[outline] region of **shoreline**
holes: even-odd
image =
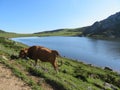
[[[25,79],[22,79],[26,81],[25,77],[29,78],[28,77],[30,78],[30,76],[35,77],[31,79],[33,83],[34,81],[34,84],[32,83],[32,84],[34,88],[38,88],[38,86],[42,87],[41,86],[36,80],[37,78],[38,82],[41,77],[43,81],[44,79],[44,83],[46,82],[50,87],[54,88],[54,90],[75,90],[80,90],[78,89],[86,90],[90,87],[95,90],[105,89],[108,86],[104,85],[104,83],[108,83],[110,85],[115,85],[113,86],[119,90],[120,90],[119,80],[120,80],[119,74],[116,72],[111,71],[109,70],[105,70],[99,67],[94,66],[90,64],[87,64],[83,62],[79,62],[78,60],[74,60],[69,58],[66,58],[62,57],[57,60],[61,59],[63,61],[63,65],[60,67],[59,68],[59,72],[57,75],[54,71],[54,70],[49,63],[45,63],[47,67],[44,67],[44,63],[43,65],[40,61],[39,64],[41,68],[36,68],[32,66],[32,65],[34,61],[28,60],[28,61],[20,59],[10,60],[9,60],[11,55],[18,55],[19,50],[23,49],[21,48],[29,47],[24,44],[18,42],[16,43],[11,40],[1,39],[0,37],[0,39],[2,42],[0,43],[0,47],[2,47],[0,53],[0,55],[2,55],[5,57],[3,58],[8,58],[8,60],[3,60],[1,56],[0,58],[1,62],[3,62],[7,66],[13,69],[14,72],[14,68],[18,72],[18,70],[22,73],[17,73],[18,77],[23,78]],[[27,81],[28,79],[27,83],[31,83],[31,82],[28,78]],[[27,76],[24,76],[25,74]],[[117,77],[117,82],[116,80]],[[28,74],[29,72],[29,76]],[[21,76],[22,74],[23,76]],[[111,88],[110,86],[109,88]],[[51,84],[52,83],[54,84]],[[57,87],[54,87],[55,86]]]
[[[66,56],[65,57],[67,57],[68,59],[71,59],[76,61],[82,62],[86,64],[91,64],[93,66],[99,67],[101,68],[104,69],[105,67],[107,67],[113,70],[114,72],[117,72],[120,73],[120,70],[119,69],[115,69],[110,67],[109,65],[103,66],[102,65],[95,65],[96,64],[90,63],[85,61],[85,60],[81,60],[79,59],[78,60],[74,58],[71,58]],[[20,38],[34,38],[34,37],[20,37]],[[17,42],[16,40],[12,40],[13,41]],[[29,47],[28,45],[23,43],[22,44],[27,45]],[[35,38],[38,36],[35,36]],[[60,36],[58,36],[59,38]],[[48,36],[49,37],[49,36]],[[55,36],[56,37],[56,36]],[[19,37],[18,37],[19,38]],[[10,39],[11,40],[11,39]],[[19,41],[18,41],[19,42]],[[21,42],[20,42],[21,43]],[[64,57],[64,56],[63,57]]]

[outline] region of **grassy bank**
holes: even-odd
[[[63,61],[63,65],[60,67],[59,68],[59,73],[56,73],[51,65],[52,64],[47,63],[39,62],[37,67],[34,67],[33,65],[34,61],[33,60],[15,59],[11,60],[10,56],[13,55],[19,56],[18,55],[18,54],[21,48],[27,47],[27,46],[20,43],[17,43],[6,38],[2,37],[0,39],[0,63],[4,64],[5,65],[12,70],[12,71],[16,76],[20,78],[28,84],[34,90],[74,90],[113,90],[113,88],[117,90],[120,90],[120,75],[115,72],[108,70],[104,70],[100,68],[89,65],[66,58],[60,57],[62,58],[58,58],[58,61],[62,60]]]

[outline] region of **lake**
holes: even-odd
[[[23,43],[29,46],[38,45],[44,46],[48,48],[58,50],[61,55],[66,57],[81,61],[88,64],[92,64],[96,66],[103,67],[107,66],[118,72],[120,72],[120,41],[108,40],[101,40],[95,39],[84,37],[72,37],[56,36],[53,36],[49,37],[28,37],[16,38],[12,38],[12,40]]]

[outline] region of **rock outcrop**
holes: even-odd
[[[86,29],[83,33],[85,35],[91,35],[89,36],[96,35],[101,35],[111,37],[120,37],[120,12],[119,12],[115,14],[110,16],[107,18],[103,20],[98,22],[99,21],[95,22],[92,26],[90,26],[87,28]]]

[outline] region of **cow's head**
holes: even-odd
[[[22,49],[19,53],[19,58],[27,58],[28,50],[28,48],[26,48]]]

